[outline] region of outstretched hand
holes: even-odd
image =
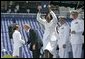
[[[48,9],[50,13],[51,10],[51,5],[48,5]]]
[[[43,7],[39,6],[37,8],[39,12],[40,12],[40,11],[42,8]]]

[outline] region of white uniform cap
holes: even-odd
[[[64,16],[60,16],[57,18],[67,18]]]
[[[70,12],[72,13],[70,14],[76,14],[80,13],[76,10],[74,10]]]

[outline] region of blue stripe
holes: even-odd
[[[9,33],[6,33],[6,37],[7,43],[8,50],[9,52],[10,48],[9,42],[8,39],[9,41],[8,34]],[[8,28],[8,22],[7,21],[5,22],[6,28],[7,30]],[[7,18],[6,20],[8,20]]]
[[[41,31],[38,32],[40,36],[40,38],[42,38],[42,36],[41,36],[42,34]],[[36,24],[37,27],[39,27],[39,24],[36,22],[35,24]],[[39,28],[37,29],[40,30]],[[40,32],[40,33],[39,32]]]
[[[1,19],[2,29],[2,33],[3,31],[3,20],[4,22],[3,18],[1,18],[2,20]]]
[[[7,20],[9,19],[5,18],[5,31],[8,32],[7,29],[8,31],[7,26]]]
[[[41,30],[40,24],[38,22],[34,23],[40,28],[38,29]],[[40,31],[41,35],[41,39],[43,35],[42,35],[41,31]]]
[[[8,41],[7,34],[6,32],[4,37],[7,38],[4,40],[6,40],[7,52],[9,55],[8,50],[9,52]],[[7,22],[6,21],[7,19],[5,17],[5,32],[7,28]]]
[[[6,54],[10,54],[8,52],[9,50],[8,43],[7,39],[8,41],[7,34],[8,33],[3,33],[5,34],[4,37],[5,37],[6,49],[7,50]],[[7,28],[7,27],[6,24],[7,26],[6,21],[6,17],[5,19],[5,32]]]
[[[4,41],[4,37],[3,35],[1,40],[3,41],[3,48],[2,49],[6,48],[5,47]],[[3,53],[2,51],[2,56],[5,55],[4,51]]]
[[[9,50],[8,50],[11,56],[12,54],[12,50],[11,39],[9,37],[9,33],[7,33],[8,42],[9,46],[8,44],[9,48]],[[7,26],[9,26],[8,23],[9,23],[9,19],[7,19],[8,21],[7,22]],[[8,30],[8,27],[7,28]]]
[[[31,19],[29,19],[29,22],[32,29],[33,29],[33,27],[31,23]]]
[[[40,29],[39,29],[41,33],[41,35],[43,37],[43,34],[44,34],[44,28],[41,28],[41,26],[40,25],[39,22],[36,23],[39,24]],[[43,26],[42,27],[43,27]]]
[[[3,45],[4,43],[4,49],[6,49],[7,51],[6,46],[4,34],[3,32],[3,43],[4,41]],[[4,32],[5,26],[5,24],[3,20],[3,30]],[[5,55],[6,55],[5,51],[4,54]]]
[[[33,29],[37,29],[38,28],[34,26],[34,20],[29,19],[31,20],[32,27],[33,25]]]
[[[10,39],[9,37],[10,47],[11,47],[11,51],[13,51],[12,45],[13,45],[12,41],[13,43],[13,39]],[[11,25],[12,23],[11,19],[10,21],[9,19],[8,25]],[[9,35],[8,34],[8,36],[9,36]]]
[[[6,42],[7,50],[7,54],[11,54],[9,52],[9,44],[8,46],[9,41],[8,43],[7,33],[4,34],[6,34],[5,38],[6,36]]]
[[[4,32],[3,34],[4,46],[5,44],[4,49],[6,49],[7,51],[6,41],[5,37],[6,39],[5,34]],[[4,56],[5,55],[8,53],[4,52]]]
[[[1,17],[1,27],[2,31],[1,32],[3,31],[3,22],[2,21],[3,19]]]
[[[36,25],[34,21],[33,23],[33,27],[37,30],[39,36],[42,34],[39,34],[38,29],[39,29],[37,25],[37,23]]]
[[[4,46],[3,43],[3,39],[2,41],[3,37],[4,36],[1,36],[1,42],[2,46],[1,44],[1,50],[2,50]],[[1,56],[3,56],[5,54],[1,51]],[[2,35],[2,33],[0,34]]]

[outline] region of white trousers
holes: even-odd
[[[81,58],[82,48],[82,44],[72,44],[72,46],[73,58]]]
[[[15,47],[14,45],[13,50],[13,56],[19,56],[19,47]]]
[[[56,51],[57,46],[57,42],[55,41],[51,41],[51,45],[53,49],[52,49],[51,53],[53,54],[53,58],[56,58],[57,54],[57,49]]]
[[[67,48],[59,48],[59,54],[60,58],[68,58],[69,56],[69,54]]]

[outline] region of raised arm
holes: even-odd
[[[53,18],[53,19],[57,20],[56,14],[53,12],[50,5],[48,5],[48,7],[49,11]]]
[[[44,25],[46,20],[45,20],[40,17],[41,15],[40,11],[41,7],[42,6],[38,6],[38,10],[37,17],[37,21]]]

